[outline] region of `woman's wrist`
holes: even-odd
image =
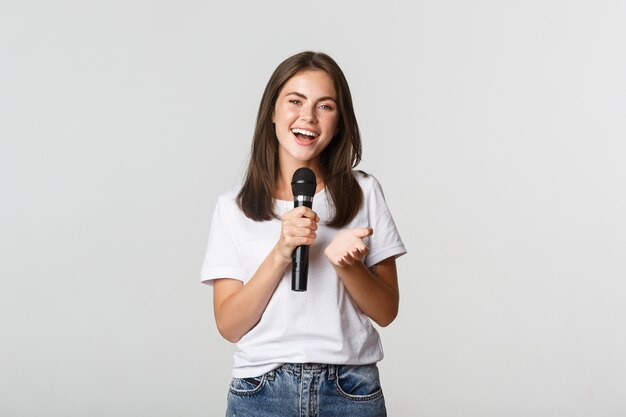
[[[271,256],[274,264],[278,267],[283,269],[287,267],[292,261],[291,256],[287,257],[282,253],[279,243],[277,243],[272,250]]]

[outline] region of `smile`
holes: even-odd
[[[318,134],[314,132],[308,130],[297,128],[293,128],[295,129],[291,129],[291,132],[296,135],[298,136],[301,135],[310,138],[314,138],[318,136]]]

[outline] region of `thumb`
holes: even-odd
[[[362,238],[370,236],[373,234],[373,229],[369,227],[359,227],[361,228],[356,228],[355,230],[357,237]]]

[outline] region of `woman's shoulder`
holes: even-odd
[[[358,181],[360,185],[366,184],[366,183],[371,181],[372,175],[362,170],[354,170],[352,171],[354,178]]]
[[[353,170],[353,174],[357,181],[361,187],[364,193],[366,193],[373,189],[377,189],[381,187],[378,181],[375,176],[371,174],[361,170]]]
[[[226,208],[233,208],[238,207],[237,202],[237,197],[240,191],[240,187],[234,187],[230,189],[223,191],[218,195],[217,200],[217,205]]]

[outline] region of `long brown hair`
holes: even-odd
[[[278,142],[272,120],[272,115],[278,95],[285,83],[297,73],[307,70],[321,70],[326,72],[333,81],[337,96],[337,106],[339,113],[338,132],[320,155],[320,166],[327,191],[334,204],[334,214],[326,225],[337,228],[343,227],[355,217],[363,200],[362,190],[352,172],[361,159],[361,139],[350,92],[345,76],[335,61],[326,54],[307,51],[289,57],[278,66],[272,74],[263,94],[259,108],[249,163],[243,186],[237,197],[237,203],[247,217],[257,221],[270,220],[277,217],[273,209],[274,204],[273,199],[279,174],[278,153]]]

